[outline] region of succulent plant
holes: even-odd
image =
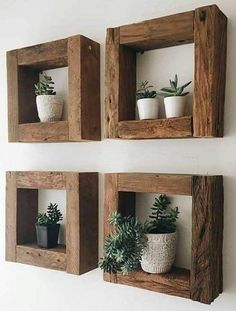
[[[58,204],[54,203],[50,203],[47,209],[47,213],[39,213],[37,217],[36,222],[39,225],[48,225],[55,224],[62,220],[63,218],[61,211],[58,208]]]
[[[155,98],[157,94],[158,93],[154,90],[150,91],[151,87],[152,88],[154,87],[151,85],[147,85],[150,83],[146,80],[144,81],[140,84],[140,88],[136,91],[136,97],[137,99],[150,98]]]
[[[52,80],[51,76],[45,75],[47,74],[42,74],[38,83],[36,84],[34,84],[35,90],[35,94],[38,95],[56,95],[56,92],[54,90],[54,82]]]
[[[190,93],[188,92],[183,92],[184,90],[192,81],[190,81],[183,85],[179,87],[178,86],[178,77],[176,73],[175,76],[174,80],[169,79],[170,83],[170,87],[164,87],[160,90],[163,92],[158,92],[157,95],[165,97],[178,96],[185,96]]]

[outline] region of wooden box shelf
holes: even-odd
[[[105,138],[134,139],[163,138],[204,137],[223,137],[223,131],[226,64],[227,18],[215,4],[198,8],[193,11],[158,18],[138,23],[108,29],[106,41],[105,100]],[[185,44],[194,42],[194,57],[195,61],[193,107],[193,118],[178,118],[166,120],[140,121],[135,119],[136,89],[136,54],[144,51]]]
[[[81,274],[96,268],[98,260],[98,173],[51,172],[30,172],[7,172],[6,179],[6,260],[9,261],[33,265],[53,269],[62,270],[72,274]],[[60,245],[52,249],[44,249],[37,247],[36,242],[35,222],[38,211],[38,189],[53,189],[66,191],[66,245]]]
[[[185,269],[174,267],[169,273],[158,275],[149,274],[141,270],[135,272],[127,276],[120,274],[114,275],[104,274],[104,280],[110,282],[124,284],[159,292],[183,297],[204,303],[209,304],[223,291],[222,260],[223,228],[223,176],[217,176],[186,175],[172,174],[144,173],[110,173],[105,175],[105,194],[104,217],[104,231],[105,237],[112,231],[112,227],[107,220],[109,215],[113,212],[117,211],[124,215],[135,215],[135,192],[159,193],[163,193],[171,195],[183,195],[192,196],[192,232],[191,255],[191,267],[190,271]]]
[[[100,140],[100,55],[100,45],[96,42],[81,35],[78,35],[68,38],[15,50],[9,51],[7,53],[8,91],[8,124],[9,142],[50,142],[79,141]],[[63,121],[44,123],[40,123],[37,113],[35,96],[34,91],[34,84],[38,82],[39,78],[39,73],[44,70],[59,68],[68,66],[68,93],[67,102],[68,116],[67,120]]]

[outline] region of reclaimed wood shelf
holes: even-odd
[[[226,56],[227,34],[227,18],[215,4],[209,6],[201,7],[191,11],[149,20],[138,23],[107,29],[106,46],[105,91],[105,138],[138,139],[160,138],[211,137],[223,137],[224,102],[225,97]],[[194,42],[194,57],[195,61],[192,126],[189,125],[190,118],[177,118],[170,120],[139,121],[135,120],[136,91],[136,54],[144,51],[185,44]]]
[[[33,265],[53,269],[62,270],[72,274],[82,274],[96,268],[98,261],[98,173],[52,172],[45,172],[19,171],[17,172],[7,172],[6,177],[6,260],[9,261]],[[45,249],[37,247],[36,242],[36,232],[35,227],[36,217],[38,213],[38,189],[48,189],[65,190],[67,199],[66,214],[66,245],[60,245],[52,249]]]
[[[191,267],[190,271],[185,269],[177,268],[172,269],[170,273],[158,275],[149,274],[140,270],[126,276],[120,274],[114,275],[104,274],[104,280],[110,282],[124,284],[187,298],[204,303],[209,304],[223,291],[222,258],[223,236],[223,176],[217,176],[187,175],[173,174],[143,173],[110,173],[105,175],[105,193],[104,216],[104,232],[105,238],[113,229],[107,220],[109,215],[116,211],[120,212],[124,216],[131,215],[135,215],[135,192],[158,193],[163,193],[171,195],[183,195],[192,196],[192,231],[191,254]]]
[[[57,142],[101,140],[100,109],[100,45],[96,42],[81,35],[77,35],[68,38],[10,51],[7,52],[8,94],[8,136],[9,142]],[[68,66],[68,91],[67,104],[68,116],[67,120],[54,122],[42,123],[39,122],[36,105],[36,97],[34,93],[34,84],[38,82],[39,78],[39,73],[44,70],[59,68]]]

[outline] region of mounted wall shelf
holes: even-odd
[[[160,193],[175,195],[185,195],[192,196],[192,234],[191,257],[191,270],[174,267],[169,273],[163,274],[150,274],[143,271],[141,269],[127,276],[119,273],[115,275],[104,274],[104,280],[110,282],[123,284],[187,298],[209,304],[223,291],[222,262],[223,224],[223,176],[210,176],[163,174],[141,173],[113,173],[105,175],[105,196],[104,219],[104,231],[105,237],[112,231],[112,227],[107,220],[110,213],[117,211],[126,216],[135,214],[135,192]]]
[[[98,260],[98,173],[51,172],[25,172],[7,172],[6,178],[6,260],[9,261],[38,266],[53,269],[62,270],[72,274],[81,274],[96,268]],[[37,247],[36,241],[35,224],[38,211],[38,189],[53,189],[66,191],[66,245],[61,245],[52,249],[44,249]]]
[[[100,127],[100,45],[97,43],[81,35],[78,35],[64,39],[15,50],[7,52],[8,90],[8,104],[9,142],[52,142],[101,140]],[[38,82],[39,78],[39,73],[43,70],[53,69],[63,67],[68,67],[68,99],[67,97],[68,120],[54,122],[40,123],[38,118],[34,90],[34,84]]]
[[[227,18],[216,5],[212,5],[199,8],[193,11],[173,15],[108,29],[106,43],[105,101],[105,123],[106,129],[105,138],[139,139],[152,138],[174,138],[197,137],[223,137],[224,104],[225,92],[226,58],[227,24]],[[136,66],[136,53],[156,49],[185,44],[194,42],[195,59],[193,117],[154,120],[150,121],[135,120]]]

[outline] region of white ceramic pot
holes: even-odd
[[[166,118],[179,117],[183,116],[185,115],[186,101],[186,96],[173,96],[171,97],[165,97],[164,100],[165,110],[166,114]]]
[[[147,238],[147,246],[144,251],[141,262],[141,266],[144,271],[150,273],[157,273],[155,274],[164,273],[170,271],[175,259],[177,239],[177,234],[175,231],[174,233],[162,234],[146,234]]]
[[[159,110],[159,102],[157,98],[142,98],[144,99],[139,99],[137,102],[139,117],[141,120],[144,119],[156,119],[158,118]]]
[[[38,113],[39,118],[41,122],[48,122],[57,121],[61,120],[63,108],[63,99],[60,97],[56,95],[39,95],[37,96],[36,97],[36,101]]]

